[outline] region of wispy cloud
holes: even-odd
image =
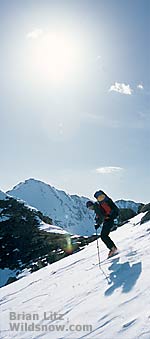
[[[27,33],[26,37],[28,38],[26,39],[36,39],[40,37],[43,33],[42,29],[39,29],[37,28],[32,31]]]
[[[101,167],[96,169],[96,172],[100,174],[111,174],[123,171],[123,168],[114,166],[107,166],[105,167]]]
[[[142,84],[138,84],[137,87],[137,88],[142,90],[143,88],[144,90],[144,86]]]
[[[133,90],[131,88],[129,84],[127,86],[127,84],[115,82],[115,84],[110,87],[109,91],[113,91],[123,94],[127,95],[131,95]]]

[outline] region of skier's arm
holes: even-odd
[[[95,227],[96,232],[98,228],[99,229],[98,232],[100,235],[102,230],[103,224],[99,225],[100,224],[96,224],[94,225]]]
[[[100,226],[99,224],[95,224],[94,226],[96,231]]]
[[[102,216],[101,219],[98,215],[98,218],[96,215],[95,219],[96,223],[94,226],[96,230],[99,228],[101,228],[103,223],[104,219]]]
[[[96,215],[95,219],[96,223],[96,224],[100,226],[103,222],[104,221],[104,217],[101,215]]]
[[[96,212],[95,221],[96,223],[95,226],[96,231],[102,224],[104,220],[104,216],[101,210],[100,209],[99,204],[96,203],[95,206],[95,214]]]

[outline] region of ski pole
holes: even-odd
[[[103,270],[101,266],[100,253],[99,245],[98,240],[97,228],[96,230],[97,244],[97,251],[98,255],[99,269],[100,269],[107,280],[108,284],[112,283],[111,282],[111,281],[104,271]]]

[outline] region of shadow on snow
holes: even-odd
[[[108,269],[111,271],[109,278],[111,282],[112,285],[105,291],[105,295],[108,296],[112,294],[117,288],[122,287],[122,293],[127,293],[132,289],[140,275],[142,270],[142,266],[141,262],[131,265],[130,264],[128,261],[122,264],[118,262],[120,258],[116,258]]]

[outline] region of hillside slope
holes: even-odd
[[[61,248],[67,244],[67,237],[68,233],[61,228],[57,226],[52,225],[49,217],[45,216],[39,211],[24,204],[24,202],[11,197],[0,191],[0,287],[18,278],[20,273],[28,268],[28,271],[32,271],[39,268],[42,264],[44,266],[48,263],[54,262],[58,257],[60,258],[63,256],[57,255]]]
[[[150,339],[150,286],[149,273],[150,251],[149,243],[150,239],[150,222],[140,225],[139,223],[143,213],[131,220],[126,226],[112,233],[112,237],[120,249],[120,254],[110,260],[104,260],[107,256],[107,250],[99,238],[101,262],[101,267],[109,279],[109,283],[101,270],[99,269],[97,255],[97,244],[94,242],[81,251],[49,266],[44,268],[37,272],[1,289],[1,339],[13,338],[22,339],[61,339],[75,338],[102,339],[110,339],[114,338],[119,339]],[[16,320],[17,316],[20,320]]]

